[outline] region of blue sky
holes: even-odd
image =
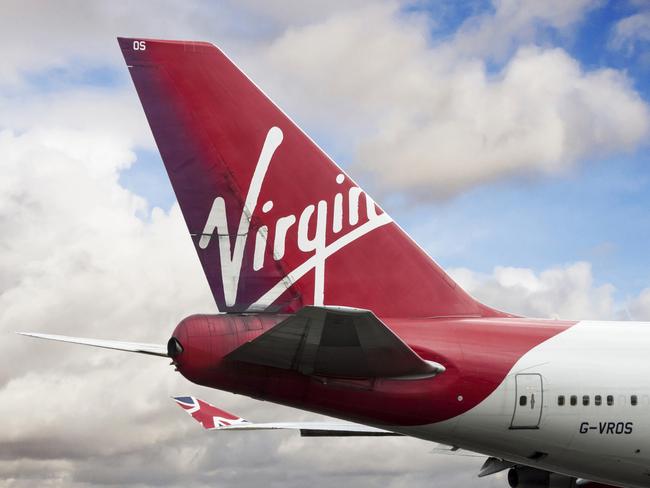
[[[618,298],[637,293],[650,284],[650,262],[647,244],[650,240],[650,184],[648,176],[648,155],[643,153],[632,156],[613,158],[584,165],[569,174],[535,181],[514,180],[477,188],[442,204],[419,209],[417,216],[422,220],[428,218],[442,230],[437,236],[424,226],[417,228],[413,236],[432,252],[443,267],[465,267],[488,274],[495,265],[533,268],[537,271],[577,261],[591,261],[597,283],[612,283],[617,287]],[[406,228],[410,227],[408,220],[402,219]],[[454,250],[450,242],[457,243],[458,249]],[[436,255],[436,249],[447,251]]]
[[[650,95],[650,64],[642,58],[648,47],[646,43],[638,42],[632,51],[622,52],[606,48],[612,34],[612,27],[620,20],[637,12],[639,7],[629,2],[619,1],[610,1],[588,13],[579,27],[575,39],[565,45],[566,49],[579,59],[585,67],[609,67],[625,71],[633,82],[637,91],[647,100]]]
[[[420,209],[420,214],[429,215],[444,229],[444,242],[455,241],[460,243],[458,251],[436,256],[442,266],[461,267],[487,272],[495,265],[531,267],[537,271],[570,262],[585,260],[592,263],[596,282],[615,284],[618,299],[633,294],[650,285],[650,156],[647,141],[645,145],[632,153],[582,161],[575,170],[547,178],[516,178],[476,188],[442,204]],[[612,1],[592,10],[570,35],[559,35],[552,31],[547,32],[549,42],[568,51],[587,69],[610,67],[624,71],[646,103],[650,101],[650,66],[640,58],[647,44],[625,54],[606,48],[615,24],[638,9],[627,2]],[[424,230],[414,236],[426,246],[435,249],[437,238]]]

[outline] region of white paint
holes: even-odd
[[[333,218],[333,223],[332,227],[334,233],[338,233],[342,230],[343,210],[343,196],[340,192],[335,195],[334,203]]]
[[[255,272],[259,270],[264,266],[264,258],[266,246],[268,231],[268,227],[263,225],[258,230],[256,236],[254,252],[253,268]]]
[[[303,212],[300,217],[298,224],[298,248],[304,252],[315,252],[316,263],[314,267],[315,272],[313,305],[323,305],[324,297],[324,290],[325,258],[323,252],[326,246],[327,201],[321,200],[318,204],[315,221],[316,221],[314,237],[310,238],[308,234],[312,215],[314,214],[314,205],[309,205]]]
[[[296,217],[294,215],[290,215],[277,220],[276,226],[274,242],[274,256],[275,260],[279,260],[284,257],[285,251],[286,236],[289,229],[296,221]]]
[[[226,305],[231,306],[235,304],[244,250],[248,233],[251,217],[257,205],[260,189],[273,155],[283,140],[283,132],[277,127],[272,127],[268,132],[256,166],[242,212],[236,236],[234,249],[231,249],[231,244],[224,199],[220,197],[215,198],[212,208],[199,241],[199,248],[206,249],[214,232],[216,229],[219,239],[219,246],[224,297]]]
[[[583,321],[539,345],[521,357],[498,388],[483,402],[464,414],[444,422],[425,426],[389,429],[546,470],[604,483],[636,487],[650,487],[650,383],[647,359],[650,348],[650,323]],[[543,382],[543,398],[539,429],[510,429],[517,400],[517,375],[539,374]],[[599,433],[599,423],[633,423],[632,433]],[[528,458],[535,452],[548,453],[545,457],[535,460]],[[598,428],[581,434],[585,422]],[[594,405],[594,395],[602,395],[602,406]],[[614,406],[606,405],[606,395],[614,395]],[[630,405],[630,395],[638,395],[638,406]],[[557,395],[565,395],[565,406],[558,406]],[[582,406],[582,395],[590,396],[590,405]],[[578,405],[570,406],[570,395],[577,395]]]
[[[357,225],[359,218],[359,214],[358,210],[359,204],[359,198],[362,192],[360,188],[356,187],[350,188],[349,197],[349,208],[348,212],[349,222],[350,225]]]
[[[378,214],[374,201],[357,186],[351,186],[348,192],[348,220],[351,226],[359,225],[359,199],[364,195],[368,220],[327,246],[327,241],[329,202],[323,199],[316,204],[309,204],[301,211],[298,221],[295,243],[299,251],[312,255],[284,277],[250,308],[256,310],[261,306],[267,307],[301,276],[313,269],[315,274],[313,304],[320,305],[324,304],[325,273],[325,261],[329,255],[381,225],[392,221],[386,214]],[[216,231],[218,237],[222,280],[226,306],[233,306],[236,302],[243,261],[243,255],[248,237],[251,218],[256,208],[261,187],[273,156],[283,139],[282,130],[273,126],[268,132],[258,160],[241,215],[233,247],[227,219],[226,203],[223,197],[217,196],[214,201],[198,244],[200,249],[206,249]],[[267,222],[258,229],[255,236],[253,263],[253,271],[258,272],[264,268],[269,229],[274,229],[272,256],[277,261],[284,258],[290,228],[296,223],[296,216],[291,214],[279,218],[274,222]],[[341,233],[343,220],[344,194],[338,191],[334,196],[331,230],[335,233]],[[262,213],[268,213],[274,206],[274,201],[268,200],[262,207]],[[336,184],[341,184],[346,180],[342,172],[335,177]]]
[[[379,215],[374,219],[366,222],[325,247],[321,256],[314,255],[292,271],[287,276],[281,280],[264,295],[248,308],[248,311],[262,311],[269,307],[280,295],[294,283],[308,272],[315,268],[320,258],[325,259],[342,249],[359,238],[382,226],[393,222],[389,215],[384,213]]]

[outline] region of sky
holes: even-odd
[[[650,320],[650,260],[646,257],[650,235],[650,48],[650,2],[641,0],[597,1],[576,0],[410,1],[234,1],[51,2],[4,0],[0,6],[0,328],[0,487],[190,486],[331,486],[334,482],[363,487],[449,486],[504,487],[505,477],[475,478],[483,459],[439,455],[428,442],[411,439],[305,439],[285,433],[205,433],[174,405],[169,396],[193,394],[255,421],[314,419],[315,415],[189,384],[162,359],[36,341],[13,334],[16,329],[163,344],[179,320],[194,312],[217,312],[116,42],[117,35],[210,41],[221,47],[343,167],[470,293],[494,307],[539,318]]]

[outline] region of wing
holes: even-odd
[[[329,377],[362,378],[384,377],[389,378],[410,379],[434,376],[444,371],[442,365],[421,358],[370,311],[339,307],[325,307],[307,306],[263,334],[233,351],[225,358],[232,360],[289,370],[295,370],[306,375]]]
[[[169,357],[168,352],[167,345],[118,341],[95,339],[84,338],[37,333],[17,332],[21,335],[43,339],[86,345],[97,347],[145,354],[165,357]]]
[[[301,436],[308,437],[373,436],[400,436],[400,434],[369,426],[345,422],[286,422],[264,423],[254,423],[212,405],[193,396],[185,396],[183,397],[173,397],[177,404],[182,408],[207,430],[289,430],[300,431]]]

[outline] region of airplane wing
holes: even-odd
[[[207,430],[299,430],[302,437],[332,437],[355,436],[402,436],[400,434],[369,426],[345,422],[290,422],[254,423],[218,408],[204,401],[192,396],[174,397],[175,402]]]
[[[445,368],[440,364],[422,359],[370,311],[343,307],[306,306],[268,331],[231,352],[226,359],[295,371],[308,375],[330,377],[365,378],[382,377],[386,378],[409,379],[429,377],[444,372]]]

